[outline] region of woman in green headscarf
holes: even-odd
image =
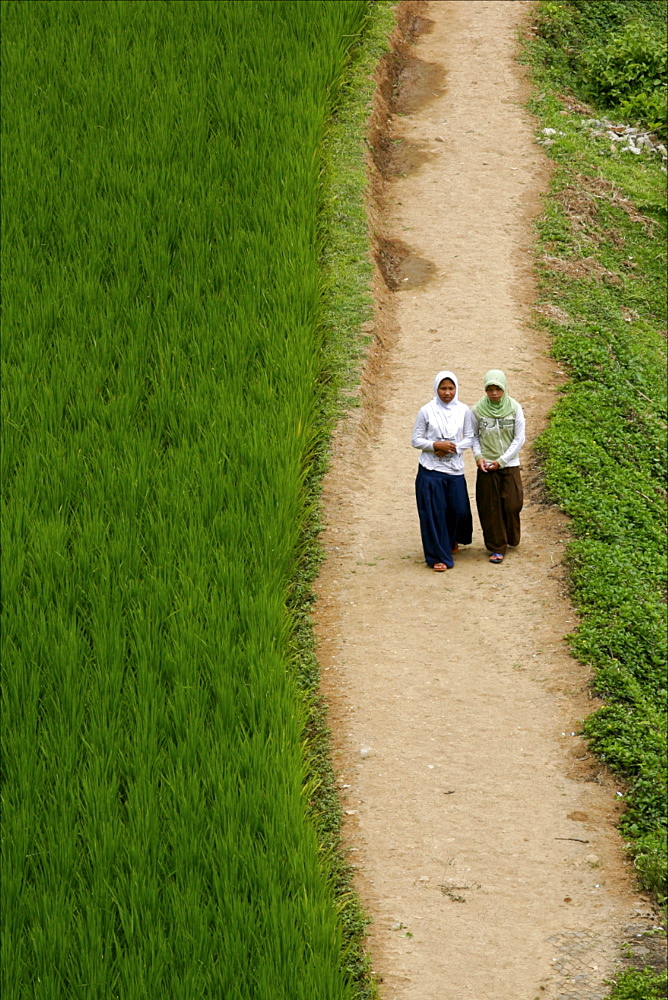
[[[490,552],[490,563],[499,564],[504,560],[508,545],[517,546],[520,541],[520,514],[523,504],[523,490],[520,469],[519,452],[525,440],[525,422],[522,406],[506,393],[506,378],[502,370],[494,369],[486,373],[484,379],[485,394],[471,409],[473,428],[473,451],[478,469],[476,485],[476,504],[486,547]]]

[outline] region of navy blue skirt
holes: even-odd
[[[470,544],[472,540],[473,521],[467,487],[464,475],[452,475],[428,469],[419,464],[415,486],[423,549],[426,563],[430,566],[441,562],[451,568],[454,564],[452,549],[458,544]]]

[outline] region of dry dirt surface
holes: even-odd
[[[577,624],[564,589],[563,553],[568,527],[557,510],[542,503],[531,447],[555,401],[560,377],[542,336],[531,327],[533,223],[549,173],[523,106],[527,87],[515,58],[518,30],[529,6],[519,0],[444,0],[417,4],[403,1],[394,54],[385,63],[373,125],[375,203],[369,209],[378,238],[377,332],[365,375],[365,406],[339,428],[325,494],[327,558],[317,587],[316,616],[323,680],[346,819],[344,832],[364,905],[371,918],[368,946],[383,1000],[593,1000],[609,992],[602,982],[620,969],[621,944],[652,926],[656,914],[637,888],[615,824],[624,805],[619,788],[597,764],[578,734],[583,720],[594,708],[587,670],[569,656],[564,636]],[[415,414],[431,396],[435,372],[450,367],[460,378],[460,398],[471,405],[481,394],[483,373],[494,366],[506,371],[510,393],[525,406],[529,438],[522,455],[526,490],[522,545],[499,567],[489,564],[476,519],[473,545],[458,553],[454,570],[436,575],[423,562],[414,495],[417,454],[409,444]],[[467,481],[473,494],[475,465],[467,452]]]

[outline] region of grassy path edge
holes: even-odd
[[[547,43],[540,33],[559,25],[563,5],[537,4],[529,37],[524,39],[522,59],[532,67],[533,94],[528,107],[537,120],[537,138],[553,162],[551,183],[538,224],[536,322],[546,333],[563,380],[562,395],[536,448],[549,502],[556,502],[571,518],[571,539],[566,553],[572,602],[581,620],[570,641],[575,656],[594,670],[594,691],[604,702],[584,723],[592,751],[627,784],[623,794],[628,807],[619,825],[642,884],[662,906],[666,900],[665,589],[666,570],[665,505],[665,167],[656,148],[633,156],[615,145],[597,121],[611,120],[613,112],[586,104],[561,65],[558,42]],[[647,960],[628,954],[632,967],[611,984],[613,1000],[652,1000],[666,996],[666,973],[660,970],[663,946],[651,941]]]
[[[383,0],[370,4],[366,28],[353,50],[346,80],[338,95],[323,146],[323,166],[320,217],[322,275],[324,287],[323,319],[325,354],[321,392],[321,424],[305,483],[309,516],[303,531],[301,556],[293,579],[290,603],[292,660],[305,711],[304,744],[309,812],[317,833],[324,869],[331,884],[341,922],[343,937],[342,966],[353,983],[359,1000],[371,1000],[379,995],[363,943],[368,920],[353,886],[353,874],[341,842],[342,811],[331,756],[326,707],[319,692],[319,669],[311,609],[314,600],[313,583],[324,555],[319,536],[322,526],[322,481],[328,467],[331,436],[337,422],[351,406],[359,405],[357,392],[361,368],[371,337],[365,332],[373,314],[372,282],[373,267],[366,204],[369,183],[367,131],[375,87],[374,70],[389,46],[389,38],[394,28],[396,0]]]

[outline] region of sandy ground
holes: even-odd
[[[405,8],[423,13],[422,30],[403,58],[399,99],[391,115],[380,111],[385,180],[373,220],[393,264],[390,293],[379,277],[377,339],[367,368],[365,409],[340,429],[326,486],[328,556],[318,584],[317,623],[323,678],[346,817],[345,836],[358,872],[358,888],[371,919],[369,948],[384,1000],[594,1000],[607,994],[602,981],[620,968],[620,942],[653,924],[651,906],[637,890],[615,826],[624,800],[578,734],[583,718],[593,710],[587,670],[569,656],[564,637],[576,623],[565,592],[562,562],[567,526],[556,509],[542,504],[532,464],[531,443],[544,425],[560,379],[543,337],[532,328],[532,224],[549,174],[523,105],[527,88],[514,58],[518,28],[528,6],[519,0],[438,0]],[[436,575],[423,563],[414,495],[417,454],[409,444],[416,411],[431,397],[434,373],[450,367],[460,378],[460,398],[471,404],[481,395],[481,375],[492,366],[506,370],[510,392],[524,404],[529,429],[523,464],[527,492],[522,543],[499,568],[488,563],[476,518],[473,545],[457,555],[455,570]],[[474,464],[467,453],[467,480],[473,497]]]

